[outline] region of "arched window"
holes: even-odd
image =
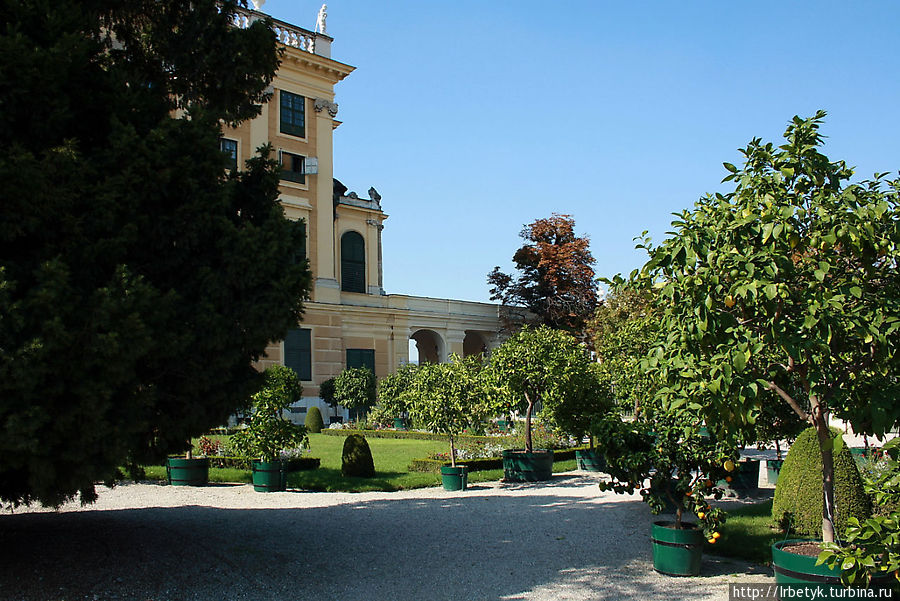
[[[341,289],[346,292],[366,293],[365,268],[365,243],[363,237],[357,232],[351,231],[345,233],[341,239]]]

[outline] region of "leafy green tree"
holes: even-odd
[[[727,476],[739,454],[732,443],[701,434],[699,424],[688,415],[665,410],[657,403],[651,401],[645,404],[634,420],[624,421],[617,414],[609,413],[594,422],[593,429],[598,441],[598,449],[603,453],[611,480],[600,484],[601,490],[611,490],[619,494],[639,492],[654,514],[659,513],[668,505],[674,506],[676,514],[675,528],[682,529],[684,515],[691,511],[695,512],[706,537],[713,543],[719,536],[715,534],[725,519],[725,511],[709,504],[707,497],[711,495],[720,500],[723,490],[715,487],[713,483]]]
[[[95,498],[94,481],[113,479],[122,464],[155,460],[186,446],[185,441],[224,421],[257,390],[262,379],[251,363],[299,320],[310,282],[308,265],[291,259],[304,244],[301,224],[288,221],[278,203],[278,166],[264,152],[240,168],[226,172],[227,158],[218,148],[222,123],[237,123],[258,114],[278,65],[277,40],[264,19],[243,30],[233,27],[236,2],[229,0],[91,2],[5,2],[0,37],[0,458],[0,499],[16,504],[36,501],[55,506],[78,494],[85,503]]]
[[[336,412],[338,403],[335,397],[335,378],[329,378],[321,383],[319,387],[319,397]]]
[[[532,435],[532,419],[536,406],[540,405],[547,415],[577,429],[582,428],[582,416],[576,415],[578,411],[570,411],[568,403],[576,403],[578,407],[590,411],[601,410],[608,404],[608,396],[599,384],[587,349],[569,333],[543,326],[533,328],[525,326],[491,353],[489,379],[497,397],[507,410],[525,413],[525,435],[526,451],[533,452]]]
[[[456,454],[455,437],[467,428],[478,424],[491,415],[493,408],[488,401],[485,390],[480,357],[474,356],[462,358],[454,353],[448,363],[434,364],[424,364],[417,369],[409,390],[409,403],[410,413],[417,422],[431,431],[448,435],[450,447],[451,465],[456,467]]]
[[[525,226],[519,236],[526,242],[512,257],[518,274],[505,274],[497,266],[488,275],[491,298],[509,306],[525,307],[538,318],[538,323],[582,335],[586,321],[591,317],[597,305],[597,286],[592,265],[596,262],[589,250],[589,238],[576,236],[574,232],[575,221],[571,216],[554,213],[550,218],[539,219]]]
[[[832,162],[818,150],[823,143],[819,130],[824,111],[807,120],[795,117],[785,132],[786,143],[778,147],[755,138],[742,152],[746,159],[743,167],[725,164],[734,192],[705,196],[673,223],[674,233],[655,249],[646,244],[651,256],[642,273],[657,286],[663,334],[646,361],[664,384],[659,393],[669,408],[698,414],[720,433],[752,426],[763,405],[785,402],[801,421],[815,426],[822,451],[822,534],[825,541],[834,541],[833,445],[827,424],[831,415],[848,420],[859,433],[882,435],[900,422],[900,352],[900,274],[897,259],[900,254],[900,179],[888,180],[884,174],[862,183],[848,183],[853,171],[842,161]]]
[[[374,404],[376,399],[376,381],[374,373],[370,369],[363,367],[345,369],[335,378],[334,391],[334,398],[340,405],[358,414]]]
[[[288,367],[277,365],[267,368],[264,374],[264,386],[253,398],[253,410],[248,427],[235,433],[231,441],[232,446],[240,455],[249,459],[256,458],[264,462],[272,462],[279,459],[281,450],[308,446],[307,428],[292,423],[284,417],[284,410],[302,396],[302,385],[296,373]]]
[[[642,402],[653,397],[659,387],[651,374],[642,369],[641,361],[648,353],[660,331],[659,313],[654,307],[652,290],[634,286],[619,278],[607,282],[610,287],[610,293],[602,300],[588,326],[599,366],[601,380],[605,382],[619,406],[629,405],[635,414],[639,414]]]
[[[409,410],[409,392],[417,374],[418,366],[412,362],[399,367],[395,373],[387,375],[378,382],[378,393],[379,401],[387,414],[394,418],[402,418]]]

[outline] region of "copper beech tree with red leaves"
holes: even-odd
[[[505,274],[496,266],[488,275],[488,283],[491,287],[491,300],[499,301],[504,305],[528,308],[537,318],[537,322],[556,328],[570,331],[580,336],[584,330],[586,322],[595,312],[598,302],[597,284],[592,266],[596,262],[589,250],[589,238],[576,236],[574,231],[575,221],[570,215],[552,213],[550,218],[539,219],[525,226],[519,235],[526,243],[514,253],[513,258],[518,274]]]

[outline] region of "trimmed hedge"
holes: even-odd
[[[440,468],[444,466],[449,466],[450,462],[444,460],[423,458],[412,460],[407,469],[411,472],[440,473]],[[489,458],[458,460],[456,465],[464,465],[469,466],[469,472],[490,470],[503,468],[503,463],[502,458]],[[554,462],[574,459],[576,450],[574,449],[554,450]]]
[[[356,477],[373,477],[375,474],[373,459],[370,448],[364,436],[357,434],[353,434],[345,439],[342,450],[342,461],[341,474],[345,477],[351,476]]]
[[[823,487],[822,482],[821,452],[815,429],[809,428],[800,434],[788,452],[777,481],[772,510],[773,521],[783,528],[789,526],[798,534],[820,537],[822,528]],[[855,462],[849,448],[845,445],[834,457],[835,527],[837,535],[842,536],[847,526],[847,519],[852,516],[863,521],[871,515],[870,502],[864,491],[863,484]],[[832,427],[832,437],[840,436],[840,432]]]
[[[393,430],[364,430],[342,429],[330,429],[326,428],[321,431],[322,434],[333,436],[340,436],[359,435],[369,438],[398,439],[410,439],[427,440],[448,441],[447,435],[425,432],[403,431]],[[460,435],[453,438],[459,441],[483,442],[485,443],[496,442],[503,437],[476,436],[472,435]]]
[[[208,458],[210,468],[231,468],[247,470],[251,470],[251,460],[242,457],[230,456],[214,456]],[[320,459],[312,457],[302,457],[288,460],[288,471],[306,471],[320,468]]]
[[[305,426],[310,433],[320,433],[324,427],[324,423],[320,409],[317,406],[309,407],[305,420]]]

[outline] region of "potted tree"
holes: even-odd
[[[623,421],[618,415],[611,413],[594,422],[594,433],[606,461],[606,470],[613,478],[600,484],[601,490],[611,490],[617,493],[631,493],[638,491],[653,513],[661,513],[667,507],[674,507],[674,520],[656,521],[652,527],[654,569],[663,574],[677,576],[694,576],[700,573],[703,543],[715,544],[720,536],[718,529],[725,519],[724,511],[707,503],[707,496],[722,497],[722,490],[712,484],[733,468],[737,453],[733,446],[701,433],[699,423],[656,406],[646,405],[633,421]],[[686,521],[684,516],[693,511],[699,520],[695,523]]]
[[[664,332],[646,360],[664,384],[660,392],[667,406],[698,413],[717,425],[720,432],[752,423],[764,405],[784,402],[802,422],[815,428],[822,453],[822,542],[836,541],[833,466],[833,448],[841,439],[830,436],[829,421],[833,415],[848,421],[857,433],[881,436],[900,423],[900,378],[900,305],[898,299],[900,239],[900,183],[878,176],[872,181],[848,184],[852,172],[843,161],[832,162],[819,151],[823,139],[818,130],[826,113],[820,111],[811,119],[794,118],[785,133],[786,143],[778,147],[757,139],[741,150],[747,160],[741,168],[726,163],[726,180],[735,182],[734,192],[706,196],[678,216],[672,236],[655,248],[645,241],[650,257],[641,274],[658,287]],[[803,547],[786,540],[773,546],[777,582],[785,582],[788,574],[808,574],[810,586],[819,581],[814,572],[818,545]],[[810,555],[786,568],[782,559],[796,552]]]
[[[385,413],[391,417],[395,429],[403,429],[407,427],[406,421],[409,415],[409,410],[406,393],[412,384],[417,373],[417,364],[407,363],[399,368],[395,373],[387,375],[378,382],[378,395],[379,401]]]
[[[319,387],[319,396],[332,410],[332,414],[329,418],[329,424],[342,423],[343,419],[342,416],[337,415],[337,411],[338,403],[335,397],[335,378],[329,378],[321,383]]]
[[[335,379],[334,397],[338,404],[350,410],[352,419],[358,420],[365,413],[366,409],[374,404],[376,396],[376,386],[375,375],[370,369],[362,367],[344,369]]]
[[[183,458],[177,457],[167,457],[166,464],[167,480],[169,484],[177,486],[202,486],[208,484],[209,470],[209,460],[207,456],[199,457],[194,457],[192,441],[187,441],[188,449]]]
[[[280,457],[281,450],[308,446],[308,439],[305,427],[290,422],[284,415],[284,410],[302,394],[302,386],[295,372],[288,367],[277,365],[265,369],[263,388],[253,396],[253,408],[248,426],[233,435],[232,447],[243,456],[252,461],[251,466],[254,490],[261,492],[273,492],[286,490],[287,465]]]
[[[542,406],[559,416],[566,412],[567,403],[573,400],[585,404],[593,404],[597,400],[585,396],[599,389],[587,349],[572,334],[544,326],[533,328],[526,326],[493,351],[490,356],[489,377],[493,392],[508,412],[513,411],[525,414],[525,449],[512,449],[503,451],[504,476],[507,481],[532,481],[547,480],[552,476],[553,453],[549,450],[534,450],[532,438],[532,420],[536,407]]]
[[[446,364],[427,364],[419,367],[408,389],[403,395],[415,420],[431,431],[448,435],[450,451],[450,465],[441,468],[444,490],[464,490],[467,485],[467,466],[457,465],[455,438],[465,429],[479,423],[487,416],[491,414],[484,388],[481,359],[475,356],[464,358],[454,354]]]

